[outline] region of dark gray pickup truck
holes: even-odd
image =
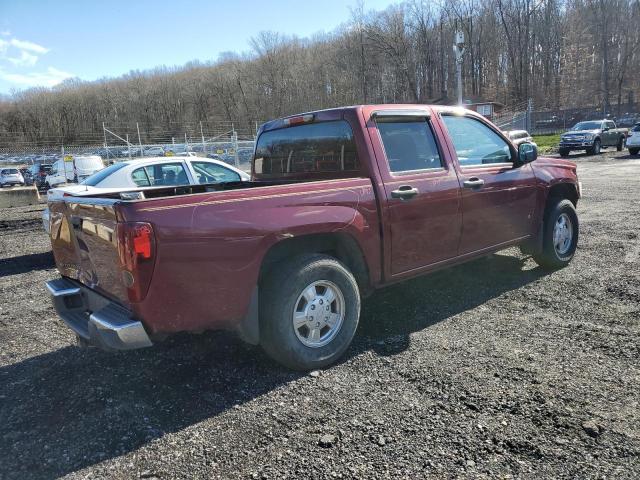
[[[562,134],[559,146],[559,155],[566,158],[572,150],[585,150],[587,154],[591,155],[600,153],[601,147],[611,147],[615,146],[619,152],[624,148],[628,129],[617,128],[615,123],[610,120],[596,120],[592,121],[584,121],[577,124],[568,132]]]

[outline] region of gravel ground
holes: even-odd
[[[305,374],[287,372],[268,359],[258,348],[245,345],[228,333],[176,337],[149,350],[113,354],[74,347],[74,336],[57,318],[42,283],[56,276],[47,238],[41,229],[40,206],[0,210],[0,479],[51,478],[274,478],[640,478],[640,367],[640,238],[639,161],[617,152],[594,157],[576,156],[585,195],[578,208],[583,228],[577,254],[569,268],[548,275],[515,249],[380,291],[364,303],[359,333],[342,363],[324,371]]]

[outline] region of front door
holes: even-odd
[[[377,116],[374,143],[379,142],[379,154],[387,159],[378,162],[384,184],[389,241],[390,273],[394,276],[424,268],[452,258],[456,256],[462,225],[460,190],[456,171],[446,161],[436,141],[433,128],[427,115],[421,117],[413,115],[393,114]]]
[[[442,119],[448,131],[452,146],[457,156],[459,177],[462,189],[463,227],[459,253],[462,255],[507,243],[531,235],[533,228],[533,218],[536,202],[536,181],[531,165],[513,166],[517,153],[514,147],[509,143],[488,124],[473,116],[443,114]]]

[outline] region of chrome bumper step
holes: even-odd
[[[90,344],[108,350],[128,350],[152,346],[152,343],[141,322],[131,318],[131,313],[127,309],[79,283],[66,278],[60,278],[46,283],[57,312],[63,320],[77,335]]]

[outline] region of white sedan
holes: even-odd
[[[163,186],[193,185],[200,184],[229,182],[250,180],[250,175],[222,161],[204,158],[188,156],[175,156],[130,160],[116,163],[94,174],[79,184],[50,189],[47,193],[47,201],[55,201],[66,195],[82,194],[84,196],[95,194],[115,192],[122,190]],[[49,233],[49,212],[48,208],[43,211],[43,223],[45,230]]]

